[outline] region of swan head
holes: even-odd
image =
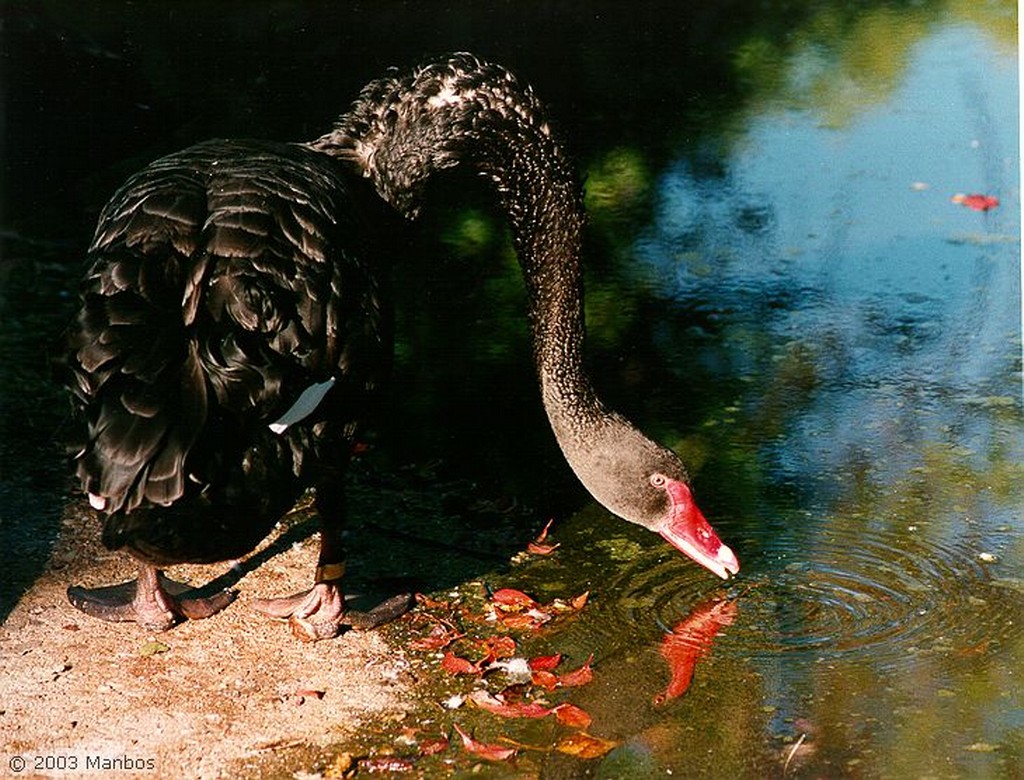
[[[586,435],[575,439],[575,446],[562,446],[567,459],[582,483],[596,500],[615,515],[657,533],[686,556],[725,580],[739,572],[739,562],[732,550],[722,542],[695,502],[685,468],[677,455],[647,438],[624,419],[612,413]]]

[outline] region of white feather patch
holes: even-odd
[[[279,434],[284,432],[290,426],[302,420],[314,412],[330,389],[335,384],[336,378],[332,377],[325,381],[312,384],[304,390],[290,408],[280,417],[268,426],[273,432]]]

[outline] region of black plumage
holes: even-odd
[[[226,594],[205,600],[175,593],[155,567],[181,562],[226,560],[250,551],[309,484],[316,486],[321,523],[321,554],[313,589],[293,597],[259,601],[257,607],[274,616],[290,616],[297,633],[310,640],[333,636],[347,620],[339,583],[344,572],[340,540],[343,506],[340,478],[352,437],[390,363],[389,318],[381,291],[391,262],[372,228],[385,202],[408,218],[416,215],[427,179],[437,171],[465,163],[488,179],[508,217],[527,289],[534,358],[544,407],[566,459],[588,490],[613,513],[656,531],[714,573],[727,578],[739,565],[693,504],[685,469],[679,459],[601,403],[583,369],[584,326],[580,258],[584,219],[581,185],[532,90],[502,67],[461,53],[371,82],[331,132],[305,146],[253,141],[210,141],[158,160],[131,178],[110,200],[100,218],[83,287],[83,305],[70,334],[73,396],[89,431],[76,463],[91,504],[106,515],[103,538],[109,548],[125,548],[140,560],[139,584],[117,590],[69,589],[71,601],[90,614],[166,628],[181,617],[206,617],[231,600]]]
[[[82,286],[82,307],[70,332],[73,397],[87,427],[86,443],[76,458],[78,476],[94,505],[106,513],[102,540],[111,549],[126,548],[149,565],[219,561],[247,554],[270,530],[307,486],[338,478],[356,427],[390,363],[390,325],[379,287],[389,265],[374,227],[380,224],[382,207],[372,188],[335,159],[300,146],[258,141],[214,140],[158,160],[129,179],[104,208],[89,253],[89,267]],[[306,387],[334,378],[335,383],[311,416],[279,434],[267,427],[290,407]]]

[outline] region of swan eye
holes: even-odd
[[[657,488],[663,488],[667,481],[665,476],[659,473],[656,473],[651,476],[649,481],[651,485]]]

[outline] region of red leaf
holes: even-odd
[[[449,602],[436,600],[422,593],[415,593],[415,601],[424,608],[431,609],[435,608],[446,609],[451,606]]]
[[[492,602],[496,605],[507,608],[516,609],[532,609],[539,604],[529,596],[521,591],[509,588],[502,588],[492,594]]]
[[[486,655],[485,659],[479,663],[481,666],[489,664],[498,659],[507,658],[514,656],[516,652],[516,642],[511,636],[503,635],[501,636],[490,636],[479,642]]]
[[[558,684],[564,686],[569,687],[585,685],[593,680],[593,674],[591,666],[593,660],[593,654],[591,654],[587,661],[579,668],[558,677]]]
[[[548,535],[549,530],[554,520],[550,519],[535,539],[532,540],[527,546],[527,552],[538,555],[548,555],[555,551],[561,544],[548,545],[544,543]]]
[[[562,659],[562,653],[545,656],[539,656],[529,660],[528,663],[530,668],[535,671],[548,671],[552,670],[558,666]]]
[[[697,663],[711,648],[714,639],[722,627],[732,624],[738,608],[734,601],[711,599],[700,604],[663,639],[659,652],[669,665],[672,676],[665,690],[654,697],[654,704],[659,705],[683,695],[690,685]]]
[[[461,738],[464,749],[487,760],[496,761],[503,761],[508,759],[515,755],[516,751],[514,748],[509,748],[494,744],[486,744],[477,741],[461,729],[457,724],[453,724],[454,728]]]
[[[573,608],[578,611],[583,609],[589,597],[589,590],[570,600],[570,603]]]
[[[533,719],[546,717],[554,711],[535,702],[522,702],[510,703],[483,690],[475,690],[467,698],[481,709],[501,717],[512,718],[529,718]]]
[[[421,756],[426,756],[433,755],[446,751],[449,745],[449,739],[446,737],[430,739],[420,741],[419,746],[419,751]]]
[[[565,725],[576,728],[585,729],[591,725],[592,719],[586,711],[570,703],[564,703],[557,706],[553,710],[558,720]]]
[[[534,685],[541,687],[547,690],[553,690],[557,687],[559,680],[558,676],[551,672],[543,670],[533,672],[531,680]]]
[[[968,208],[978,211],[986,211],[999,206],[1000,201],[997,197],[974,193],[965,195],[961,193],[955,195],[951,198],[951,202],[960,204]]]
[[[551,620],[551,615],[540,610],[532,609],[527,612],[500,615],[500,622],[506,627],[511,629],[526,630],[536,630],[545,623]]]
[[[539,534],[533,541],[538,544],[543,543],[546,539],[548,535],[549,530],[554,520],[553,518],[550,518],[542,530]]]
[[[544,556],[549,555],[555,551],[560,546],[560,542],[553,545],[549,545],[539,544],[535,542],[530,542],[527,546],[527,552],[532,554]]]
[[[470,674],[474,675],[482,673],[482,666],[471,662],[464,658],[454,655],[451,651],[447,651],[444,656],[441,662],[441,668],[446,672],[457,675],[466,674]]]

